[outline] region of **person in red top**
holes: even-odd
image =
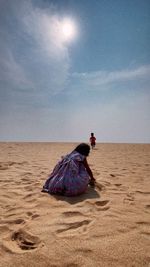
[[[95,138],[94,133],[91,133],[90,142],[92,149],[95,147],[96,144],[95,140],[96,142],[96,136]]]

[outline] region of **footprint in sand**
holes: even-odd
[[[22,198],[27,202],[30,203],[36,202],[38,195],[38,193],[32,192],[33,193],[29,193]]]
[[[36,193],[28,193],[30,194],[26,194],[23,198],[24,199],[32,198],[35,194]]]
[[[120,183],[116,183],[114,184],[117,188],[116,187],[116,191],[118,187],[118,190],[123,191],[124,191],[129,187],[127,187]],[[115,188],[114,189],[115,191]]]
[[[82,221],[73,222],[67,223],[62,223],[63,227],[62,229],[59,229],[55,232],[60,233],[65,232],[71,230],[77,230],[82,227],[86,225],[89,225],[91,222],[91,220],[84,220]]]
[[[88,254],[93,252],[93,250],[89,248],[85,248],[81,247],[82,248],[77,248],[75,251],[78,253],[87,253]],[[70,266],[72,267],[72,265]]]
[[[96,200],[95,205],[100,206],[105,206],[109,201],[110,200],[106,200],[102,201],[97,201]]]
[[[115,185],[115,186],[119,187],[123,184],[117,183],[113,185]]]
[[[137,222],[136,223],[136,224],[146,226],[150,226],[150,222],[144,221],[139,221]]]
[[[32,185],[27,185],[29,186],[25,186],[24,189],[27,191],[32,192],[33,190],[34,189],[30,186]],[[27,183],[29,184],[29,182]]]
[[[110,174],[111,177],[115,177],[115,175],[114,174]]]
[[[149,239],[150,235],[150,232],[146,231],[141,231],[140,233]]]
[[[135,192],[142,194],[150,194],[150,192],[146,191],[142,191],[138,190]]]
[[[1,162],[0,165],[0,170],[7,170],[8,168],[8,164]]]
[[[124,204],[126,202],[133,202],[135,199],[132,193],[127,193],[125,198],[123,200]]]
[[[66,211],[68,212],[63,212],[63,214],[62,215],[66,217],[78,216],[82,216],[84,215],[80,212],[76,211]]]
[[[112,185],[110,182],[102,180],[103,181],[101,181],[103,185],[108,187]]]
[[[102,211],[107,210],[111,207],[105,205],[107,205],[109,201],[109,200],[106,200],[102,201],[97,201],[94,203],[98,208],[98,210]]]
[[[40,217],[40,215],[34,212],[29,212],[31,211],[27,212],[27,216],[30,217],[32,218],[30,219],[34,219]]]
[[[6,237],[8,238],[3,241],[3,248],[7,251],[15,253],[22,253],[30,250],[37,249],[41,244],[41,242],[39,238],[38,237],[31,234],[22,229],[19,229],[19,230],[12,233],[11,237]]]
[[[84,232],[88,231],[87,230],[87,226],[91,226],[89,225],[94,221],[87,219],[83,219],[83,218],[79,220],[79,218],[78,217],[78,221],[74,222],[75,221],[68,222],[66,223],[65,221],[61,223],[59,223],[57,224],[63,226],[59,229],[57,229],[56,233],[59,234],[73,230],[78,230]],[[91,204],[93,207],[93,204],[96,206],[96,209],[101,210],[107,210],[111,207],[105,205],[107,205],[109,201],[109,200],[105,200],[101,201],[98,201],[90,203],[88,201],[88,204]],[[71,220],[73,218],[79,216],[85,217],[85,215],[78,211],[67,211],[62,214],[65,218],[66,217]],[[76,219],[77,221],[77,218]]]
[[[24,224],[25,222],[25,220],[21,218],[16,218],[18,219],[7,220],[9,219],[2,220],[1,219],[0,224]]]
[[[29,178],[27,177],[23,177],[22,179],[21,177],[22,182],[28,184],[29,184]]]

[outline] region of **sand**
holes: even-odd
[[[5,267],[28,267],[32,266],[55,267],[104,267],[108,266],[121,267],[141,267],[143,266],[150,267],[150,181],[149,177],[150,171],[150,145],[144,144],[97,144],[96,148],[91,152],[88,161],[91,168],[98,183],[95,188],[89,187],[86,193],[81,196],[69,198],[61,196],[52,196],[46,193],[41,192],[42,187],[47,177],[61,156],[71,151],[77,145],[72,143],[0,143],[0,254],[0,266]]]

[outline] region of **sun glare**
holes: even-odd
[[[69,41],[73,40],[76,36],[76,27],[74,22],[73,21],[69,19],[65,19],[62,23],[62,33],[65,41]]]

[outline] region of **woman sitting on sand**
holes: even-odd
[[[42,192],[47,192],[53,194],[62,194],[68,196],[75,196],[81,194],[85,192],[88,186],[88,184],[93,185],[94,185],[95,181],[91,170],[86,159],[86,158],[89,154],[90,150],[90,146],[88,144],[82,143],[81,143],[69,154],[65,155],[67,156],[62,157],[62,160],[58,162],[53,171],[45,183]]]

